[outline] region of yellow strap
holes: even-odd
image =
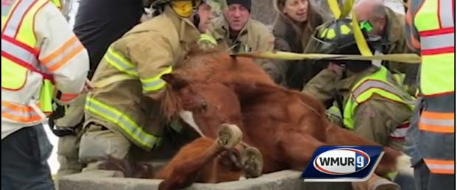
[[[359,23],[357,20],[355,13],[353,11],[352,15],[352,19],[353,31],[356,42],[360,52],[361,52],[361,55],[366,56],[373,56],[373,54],[370,49],[360,28]]]
[[[116,74],[98,81],[94,82],[92,82],[92,87],[95,88],[102,88],[107,86],[113,83],[122,81],[127,80],[136,79],[136,77],[130,75],[124,74]]]
[[[289,60],[302,60],[306,59],[317,60],[321,59],[342,60],[361,60],[365,61],[380,60],[400,62],[404,63],[413,64],[421,64],[421,59],[419,55],[413,54],[398,54],[376,55],[371,56],[353,55],[349,55],[327,54],[309,54],[295,53],[287,52],[278,51],[274,52],[252,52],[236,53],[232,55],[241,57],[245,57],[266,59]]]
[[[353,3],[354,5],[354,0],[347,0],[345,1],[343,6],[343,10],[340,10],[339,5],[337,0],[327,0],[329,7],[332,12],[335,19],[344,18],[345,18],[348,16],[352,9]]]
[[[354,0],[346,0],[344,4],[342,12],[339,18],[346,18],[350,13],[354,4]]]
[[[335,19],[340,18],[341,12],[339,8],[339,4],[338,4],[337,0],[327,0],[329,7],[332,12],[334,16]]]

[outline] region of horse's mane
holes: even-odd
[[[225,49],[221,46],[207,46],[207,44],[199,44],[195,43],[188,46],[186,53],[185,58],[181,63],[177,64],[178,65],[173,72],[175,74],[189,82],[205,81],[207,79],[213,74],[216,69],[216,64],[215,60],[219,59],[221,54],[225,54],[226,53]],[[178,112],[182,109],[182,105],[177,94],[174,93],[174,89],[169,85],[166,85],[166,88],[161,100],[161,110],[164,115],[166,119],[171,120],[176,119]]]

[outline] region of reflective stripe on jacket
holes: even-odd
[[[353,120],[355,112],[358,106],[369,100],[375,94],[385,98],[392,101],[397,102],[404,104],[413,109],[413,98],[406,93],[401,90],[399,86],[395,85],[392,81],[391,75],[385,67],[381,66],[379,70],[376,72],[359,80],[352,89],[347,102],[344,107],[344,111],[343,115],[344,119],[344,126],[349,129],[354,129],[354,120]],[[403,140],[405,136],[407,128],[409,127],[409,121],[405,121],[402,125],[397,126],[395,131],[390,134],[390,138]]]

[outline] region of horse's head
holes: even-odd
[[[162,103],[162,110],[170,117],[179,117],[198,132],[204,133],[203,135],[211,137],[216,137],[219,125],[226,123],[241,125],[241,113],[239,101],[235,93],[228,87],[222,83],[218,83],[195,80],[187,75],[184,75],[178,72],[174,72],[174,73],[163,75],[162,79],[167,82],[167,87],[166,94]]]

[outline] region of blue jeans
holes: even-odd
[[[53,147],[50,143],[42,124],[40,124],[35,126],[23,128],[11,134],[1,141],[1,168],[2,172],[1,174],[2,190],[54,190],[54,186],[51,175],[50,169],[47,161],[50,156]]]

